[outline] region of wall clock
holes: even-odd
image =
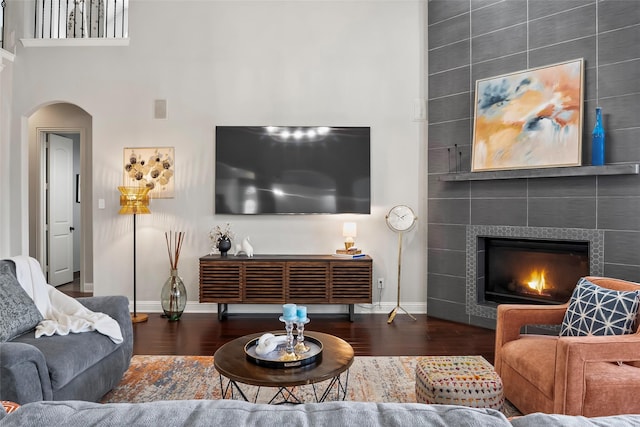
[[[416,320],[416,318],[400,305],[401,273],[402,245],[403,233],[410,230],[416,225],[417,217],[412,209],[406,205],[397,205],[392,207],[385,218],[390,229],[398,233],[398,258],[397,291],[397,305],[389,314],[387,324],[392,323],[398,311],[401,310],[414,320]]]

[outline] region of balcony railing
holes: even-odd
[[[4,43],[5,39],[4,35],[5,27],[5,14],[4,12],[6,4],[6,0],[1,0],[0,3],[0,48],[4,48]]]
[[[94,38],[128,38],[128,0],[36,0],[34,39]]]

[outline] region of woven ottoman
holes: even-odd
[[[415,385],[416,399],[418,403],[459,405],[477,408],[488,408],[501,410],[504,403],[503,387],[501,379],[490,363],[480,356],[430,356],[419,359],[416,366],[416,381]]]

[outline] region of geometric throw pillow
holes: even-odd
[[[582,277],[573,292],[561,326],[560,336],[620,335],[633,333],[639,302],[640,295],[639,291],[616,291],[600,287]]]
[[[15,265],[12,261],[6,260],[0,260],[0,342],[4,342],[31,330],[34,329],[43,318],[40,312],[33,301],[19,283],[16,277],[15,270]]]

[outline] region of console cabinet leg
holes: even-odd
[[[218,314],[218,320],[221,321],[225,318],[227,317],[228,305],[227,303],[218,303],[218,310],[217,308]]]

